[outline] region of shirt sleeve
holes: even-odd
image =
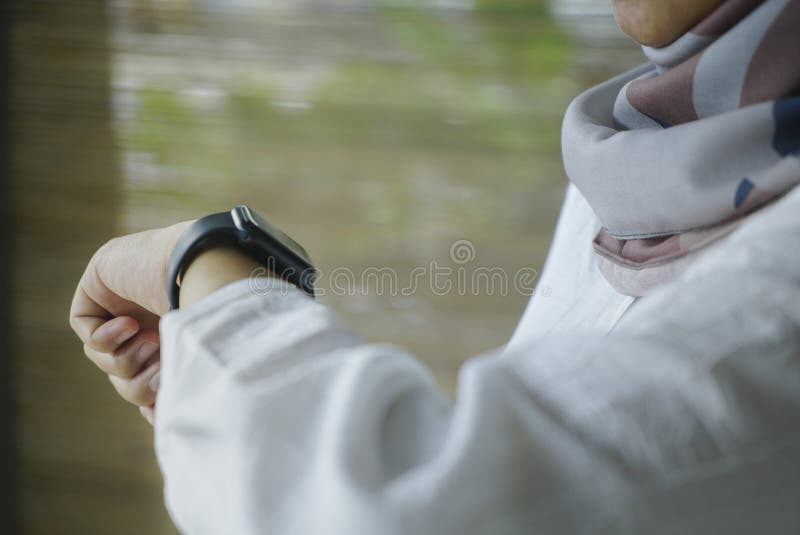
[[[340,323],[331,310],[278,280],[239,281],[162,320],[162,378],[156,413],[156,452],[164,476],[166,505],[180,530],[189,534],[331,533],[430,534],[570,532],[706,533],[775,532],[800,524],[800,226],[800,193],[794,193],[753,217],[674,284],[665,287],[633,309],[610,336],[582,332],[534,337],[507,353],[470,361],[460,371],[458,400],[447,400],[419,361],[399,348],[365,343]]]

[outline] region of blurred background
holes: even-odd
[[[566,183],[560,160],[559,126],[568,101],[581,90],[642,60],[639,51],[614,27],[608,0],[113,0],[10,0],[2,4],[1,97],[5,112],[0,131],[0,226],[1,369],[0,376],[1,533],[50,534],[166,534],[175,532],[163,507],[160,477],[152,451],[152,431],[135,409],[119,400],[105,377],[88,363],[66,320],[73,289],[91,253],[111,236],[171,223],[246,202],[303,244],[325,274],[342,265],[356,272],[370,266],[395,268],[402,275],[433,260],[447,266],[452,242],[465,239],[475,244],[476,264],[514,270],[542,266]],[[454,396],[457,369],[466,358],[504,343],[529,299],[524,295],[440,295],[422,288],[412,296],[375,295],[374,291],[322,299],[368,340],[399,343],[419,354],[445,390]]]

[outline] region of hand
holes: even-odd
[[[84,352],[108,377],[119,394],[128,401],[138,406],[143,416],[152,424],[154,417],[154,404],[159,384],[160,371],[158,321],[169,308],[166,290],[166,265],[170,254],[181,234],[193,222],[187,221],[170,227],[143,232],[113,239],[101,247],[91,259],[78,285],[70,311],[70,325],[84,343]],[[250,276],[260,264],[234,248],[220,247],[203,252],[190,263],[181,280],[180,305],[185,308],[226,284]]]
[[[85,355],[107,375],[113,386],[124,399],[140,407],[140,412],[152,424],[154,415],[153,406],[156,396],[160,372],[158,320],[169,309],[166,291],[166,264],[170,253],[180,235],[191,222],[184,222],[173,226],[134,234],[113,239],[101,247],[91,259],[76,289],[70,312],[70,325],[83,342]]]

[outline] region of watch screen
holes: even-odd
[[[250,210],[245,206],[240,206],[236,208],[243,217],[243,219],[251,224],[256,226],[276,240],[310,266],[311,262],[305,249],[282,231],[267,221],[256,213]]]

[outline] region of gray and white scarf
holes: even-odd
[[[686,34],[663,48],[642,47],[651,62],[591,89],[576,98],[566,112],[561,139],[567,175],[585,197],[603,226],[594,243],[599,268],[611,285],[623,294],[639,296],[675,277],[707,247],[735,228],[743,218],[800,183],[800,0],[728,0]]]

